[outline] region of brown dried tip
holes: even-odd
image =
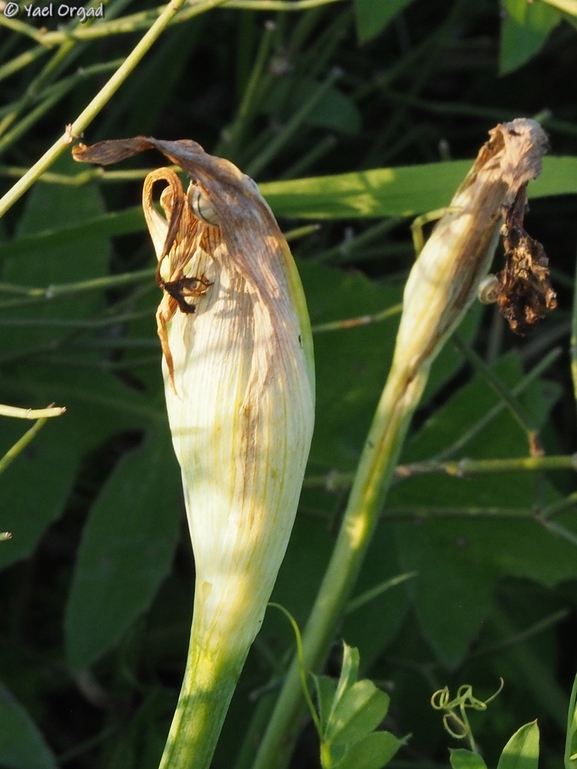
[[[189,270],[191,261],[198,262],[197,251],[206,254],[208,260],[221,263],[223,258],[231,263],[233,271],[245,280],[253,296],[258,297],[270,318],[276,318],[284,302],[288,307],[295,291],[301,291],[286,242],[272,213],[254,182],[228,160],[208,155],[200,145],[189,139],[166,141],[148,137],[139,136],[132,138],[103,141],[90,146],[80,143],[72,149],[75,161],[109,165],[133,156],[145,150],[156,149],[188,175],[192,183],[191,197],[184,191],[178,175],[168,168],[161,168],[148,174],[143,188],[143,208],[158,258],[157,281],[164,292],[157,314],[158,332],[167,366],[170,381],[174,388],[174,363],[168,340],[168,324],[177,313],[197,315],[197,299],[210,298],[207,294],[218,293],[215,276]],[[158,212],[153,201],[153,186],[157,181],[164,182],[166,186],[159,200],[163,215]],[[280,335],[289,331],[275,322],[274,331]]]
[[[504,222],[501,232],[504,244],[506,261],[504,269],[496,275],[499,282],[497,302],[503,316],[507,320],[512,331],[523,336],[530,331],[532,325],[544,318],[547,311],[554,310],[557,306],[557,297],[550,281],[547,257],[542,244],[529,236],[523,226],[523,218],[527,207],[526,188],[522,187],[513,204],[504,210]]]
[[[523,162],[516,165],[512,161],[509,168],[504,162],[504,178],[508,181],[509,191],[501,208],[504,221],[501,231],[503,238],[506,262],[504,269],[498,275],[497,303],[512,331],[524,336],[536,322],[545,317],[546,312],[555,309],[557,305],[556,295],[550,282],[548,259],[542,245],[528,235],[523,226],[525,213],[528,207],[526,190],[528,181],[540,174],[542,155],[548,150],[548,137],[536,122],[526,119],[518,119],[508,123],[501,124],[491,131],[491,139],[482,151],[495,144],[504,145],[505,154],[511,144],[526,145],[529,150],[522,154]]]

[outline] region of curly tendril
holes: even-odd
[[[475,744],[466,711],[468,709],[483,711],[487,709],[487,705],[503,690],[504,680],[500,677],[500,684],[496,692],[484,701],[479,699],[473,695],[473,689],[471,685],[466,684],[459,686],[455,699],[450,699],[449,687],[445,687],[433,693],[430,702],[433,709],[445,711],[443,718],[443,726],[449,734],[456,739],[468,739],[472,750],[475,751]]]

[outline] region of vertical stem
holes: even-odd
[[[33,439],[49,418],[45,417],[38,420],[5,454],[0,460],[0,473],[2,473]]]
[[[570,347],[571,355],[571,369],[574,391],[574,397],[577,404],[577,268],[576,266],[573,299],[573,305],[571,331]]]
[[[570,697],[567,719],[566,740],[564,754],[564,765],[565,769],[572,769],[574,766],[577,737],[577,674],[574,680]]]
[[[330,562],[303,635],[304,666],[308,669],[317,669],[322,663],[355,582],[380,515],[384,501],[412,415],[419,401],[428,377],[428,366],[423,365],[413,377],[406,368],[393,367],[384,390],[365,444],[341,528]],[[288,763],[299,728],[304,702],[299,678],[298,663],[293,660],[252,769],[281,769]]]
[[[193,621],[190,644],[185,674],[177,706],[160,764],[159,769],[209,769],[227,711],[249,648],[242,644],[232,649],[224,638],[221,643],[206,643],[206,637],[200,641]]]
[[[269,56],[275,30],[275,24],[267,21],[252,71],[248,82],[236,117],[233,124],[229,129],[228,148],[226,140],[222,143],[222,147],[217,148],[216,154],[220,154],[220,150],[224,149],[230,158],[235,159],[243,140],[258,101],[258,97],[262,98],[263,73]]]

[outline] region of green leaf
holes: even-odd
[[[4,685],[0,684],[0,765],[9,769],[57,769],[56,760],[37,727],[24,708]]]
[[[317,421],[310,462],[318,466],[346,470],[355,468],[390,365],[399,316],[395,315],[380,323],[315,334],[315,358],[317,382]],[[318,265],[303,264],[301,273],[310,309],[313,327],[326,322],[378,312],[401,302],[401,291],[378,286],[359,274],[348,274]]]
[[[564,755],[564,763],[565,769],[573,769],[577,764],[577,675],[575,675],[570,698],[567,720],[566,741]]]
[[[539,729],[536,721],[525,725],[518,730],[510,739],[505,746],[498,762],[497,769],[538,769],[539,751]]]
[[[10,466],[0,479],[0,530],[12,531],[13,537],[0,551],[0,568],[26,557],[34,548],[49,525],[61,516],[76,479],[78,468],[84,454],[93,450],[111,436],[127,429],[141,428],[158,419],[161,412],[157,410],[138,393],[128,388],[110,374],[69,367],[49,369],[35,364],[32,369],[21,365],[22,377],[4,377],[0,386],[0,401],[33,407],[41,407],[53,402],[68,407],[65,414],[48,422],[30,445]],[[26,421],[1,418],[0,456],[30,426]]]
[[[342,745],[357,742],[375,729],[385,717],[388,710],[390,699],[386,693],[378,689],[371,680],[364,679],[349,687],[338,701],[336,706],[330,716],[326,731],[326,740],[332,744]]]
[[[158,769],[166,737],[167,726],[165,722],[166,717],[173,707],[174,702],[168,691],[156,687],[149,689],[144,695],[144,699],[138,710],[132,713],[130,721],[122,730],[117,730],[107,742],[106,749],[101,758],[101,764],[108,769]]]
[[[260,188],[276,215],[312,218],[339,218],[401,216],[415,216],[419,213],[448,205],[455,191],[472,165],[472,161],[455,161],[446,163],[418,165],[395,168],[383,168],[351,173],[262,184]]]
[[[260,185],[261,191],[277,216],[310,218],[314,219],[398,216],[412,217],[448,205],[456,190],[472,166],[473,159],[418,165],[375,169],[351,173],[267,183]],[[577,193],[577,157],[545,157],[543,161],[543,174],[528,186],[529,198]]]
[[[497,578],[489,563],[477,562],[466,549],[470,542],[468,520],[459,526],[446,521],[426,521],[417,533],[413,524],[398,524],[394,529],[403,562],[420,572],[414,579],[407,582],[407,591],[412,598],[413,604],[422,633],[442,662],[448,666],[455,666],[463,657],[471,640],[477,633],[491,606],[491,594]]]
[[[456,749],[450,749],[450,762],[453,769],[487,769],[486,764],[482,757],[477,753],[461,748]]]
[[[448,666],[457,665],[490,611],[492,593],[498,579],[503,575],[521,576],[551,584],[577,576],[574,548],[568,543],[544,534],[542,527],[531,518],[514,520],[497,515],[490,521],[477,519],[466,511],[488,507],[533,509],[535,501],[533,484],[519,481],[517,474],[498,474],[462,479],[446,475],[433,475],[414,477],[392,489],[386,504],[394,517],[396,508],[416,508],[424,512],[435,507],[435,500],[447,500],[450,507],[461,510],[460,518],[435,518],[432,512],[429,518],[420,518],[422,525],[405,522],[394,523],[401,570],[418,571],[418,575],[406,583],[406,591],[411,597],[422,632],[441,660]],[[449,446],[492,407],[497,399],[484,381],[476,377],[456,394],[407,443],[402,461],[415,461],[433,456]],[[493,424],[485,428],[463,451],[471,458],[521,456],[527,453],[527,438],[508,413],[504,413]],[[521,366],[515,356],[509,356],[500,362],[496,372],[510,386],[521,377]],[[558,494],[543,480],[541,504],[558,499]],[[531,385],[531,398],[539,398],[540,386]],[[547,409],[541,412],[541,422]]]
[[[359,653],[357,649],[350,646],[343,642],[343,657],[340,675],[335,695],[333,710],[339,703],[344,695],[357,681],[359,664]]]
[[[0,569],[28,555],[34,548],[47,527],[61,515],[64,505],[73,485],[80,458],[72,442],[66,439],[71,435],[67,424],[57,423],[64,415],[45,425],[31,445],[22,452],[2,475],[0,481],[0,530],[12,532],[12,537],[0,550]],[[25,421],[2,419],[2,453],[31,425]]]
[[[388,763],[398,750],[407,740],[399,739],[388,732],[379,731],[371,733],[350,747],[340,761],[334,765],[332,769],[380,769]]]
[[[161,581],[169,570],[177,537],[181,506],[181,485],[176,463],[169,448],[168,435],[149,435],[144,444],[121,459],[96,500],[84,530],[65,617],[65,630],[67,654],[71,668],[81,669],[89,665],[117,642],[135,618],[149,606]]]
[[[324,734],[329,716],[334,702],[336,691],[336,683],[332,678],[322,675],[317,676],[313,674],[313,677],[316,689],[321,727]]]
[[[358,37],[361,42],[365,42],[373,38],[380,33],[393,18],[403,9],[412,3],[414,0],[355,0],[355,14]]]
[[[501,31],[501,38],[499,68],[501,75],[507,74],[517,69],[533,57],[543,46],[553,28],[558,24],[561,19],[560,13],[550,6],[542,2],[529,2],[525,0],[505,0],[503,5],[504,15]]]

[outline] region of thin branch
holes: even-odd
[[[577,470],[577,454],[570,455],[559,455],[477,460],[465,458],[457,461],[445,462],[430,460],[403,465],[398,465],[395,470],[395,478],[404,479],[421,475],[432,474],[439,474],[462,478],[502,473],[547,471],[556,470]],[[340,490],[349,488],[354,478],[354,473],[342,473],[333,470],[325,474],[306,477],[304,484],[304,488],[324,488],[328,491],[333,493]]]
[[[78,27],[69,31],[56,31],[41,33],[28,25],[14,30],[32,37],[37,41],[48,47],[55,46],[69,40],[89,40],[105,37],[116,34],[128,34],[148,28],[161,14],[165,13],[169,6],[160,6],[154,10],[137,13],[107,22],[101,22],[89,27]],[[343,1],[344,0],[222,0],[218,2],[203,2],[199,0],[189,3],[190,7],[183,10],[179,16],[171,21],[172,24],[182,23],[187,21],[211,7],[223,5],[227,8],[242,9],[246,10],[291,12],[304,10]],[[7,26],[12,26],[0,15],[0,24]]]
[[[0,404],[0,416],[34,420],[39,419],[45,419],[62,415],[66,411],[66,407],[50,407],[43,409],[29,409],[16,407]]]
[[[145,34],[119,68],[72,124],[66,128],[63,134],[13,187],[0,200],[0,217],[4,214],[32,185],[70,145],[76,136],[80,136],[83,132],[109,101],[135,68],[182,7],[184,0],[175,0],[163,10],[161,15]],[[196,7],[197,13],[223,4],[223,0],[210,0]]]
[[[33,439],[47,421],[47,417],[40,419],[5,453],[5,454],[0,460],[0,474],[6,470],[7,468],[14,460]],[[2,538],[6,538],[3,534],[10,534],[7,532],[2,532]]]

